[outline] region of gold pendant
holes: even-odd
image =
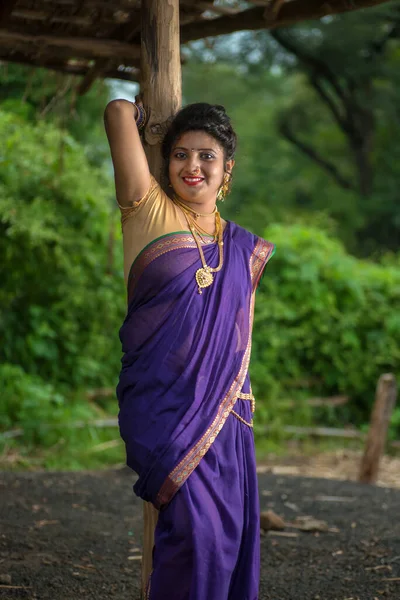
[[[196,271],[196,272],[195,276],[198,287],[198,293],[202,295],[202,288],[204,288],[208,287],[212,284],[214,279],[212,273],[208,270],[205,268],[201,268]]]

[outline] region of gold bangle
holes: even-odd
[[[137,110],[137,117],[135,120],[137,127],[139,131],[144,128],[147,118],[146,112],[142,104],[133,103]]]

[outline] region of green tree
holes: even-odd
[[[233,82],[227,84],[227,78],[204,80],[196,91],[199,98],[212,90],[218,98],[225,90],[236,89],[240,80],[258,82],[258,88],[248,83],[246,95],[241,94],[241,104],[247,108],[246,119],[242,113],[237,124],[242,138],[246,139],[247,129],[255,132],[251,163],[255,165],[260,154],[276,163],[285,146],[279,143],[277,134],[291,145],[295,152],[283,151],[291,166],[284,173],[279,192],[281,206],[287,208],[294,217],[300,213],[306,218],[321,211],[338,223],[337,231],[352,251],[365,255],[399,248],[400,232],[400,218],[396,187],[398,165],[400,122],[398,109],[400,97],[399,62],[400,4],[396,2],[367,11],[330,17],[314,23],[306,23],[287,29],[242,34],[190,46],[188,53],[199,62],[221,71],[221,66],[214,61],[224,61],[229,67]],[[271,179],[267,166],[257,165],[257,182],[243,177],[247,193],[254,194],[256,189],[267,189],[269,208]],[[236,98],[226,94],[228,107],[237,106]],[[267,153],[262,144],[271,144],[276,152]],[[262,93],[272,98],[267,107]],[[275,74],[275,85],[271,84],[271,73]],[[264,119],[260,118],[260,110],[264,110]],[[195,68],[189,62],[187,70]],[[268,140],[266,131],[272,132]]]

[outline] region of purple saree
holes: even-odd
[[[120,333],[124,354],[117,392],[120,408],[119,419],[121,435],[126,445],[127,463],[139,476],[134,488],[136,494],[160,509],[153,558],[153,570],[147,593],[150,600],[256,600],[258,591],[259,543],[258,498],[252,429],[236,416],[251,422],[251,404],[238,397],[251,392],[248,372],[255,290],[264,267],[275,247],[231,222],[227,223],[224,233],[224,267],[215,276],[214,283],[199,295],[194,272],[201,266],[198,249],[190,233],[182,232],[163,236],[147,246],[133,263],[128,280],[128,312]],[[209,242],[203,247],[207,263],[212,266],[218,264],[218,245]]]

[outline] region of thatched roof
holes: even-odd
[[[140,20],[141,0],[0,0],[0,61],[8,61],[49,68],[66,73],[84,75],[79,91],[84,92],[97,77],[111,77],[128,80],[138,80],[140,61]],[[294,0],[253,0],[245,3],[233,0],[180,0],[181,42],[186,42],[202,38],[244,30],[268,29],[292,24],[296,22],[380,4],[385,0]]]

